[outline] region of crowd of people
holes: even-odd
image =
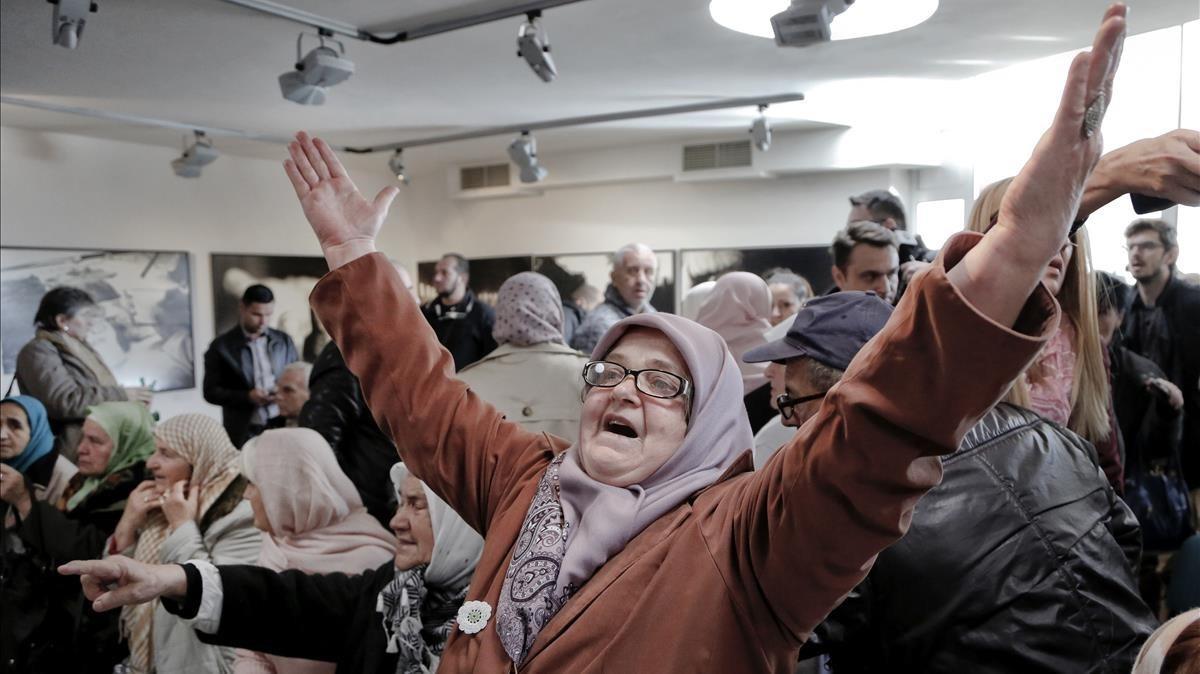
[[[0,498],[4,505],[0,664],[4,672],[312,673],[687,671],[1200,673],[1200,288],[1176,269],[1180,243],[1173,223],[1138,218],[1124,231],[1132,284],[1092,268],[1086,219],[1097,208],[1123,195],[1200,206],[1200,133],[1183,129],[1102,154],[1098,131],[1124,37],[1124,7],[1106,13],[1092,50],[1075,59],[1055,121],[1019,175],[983,189],[963,230],[936,252],[909,231],[902,200],[884,189],[856,195],[830,249],[834,287],[818,290],[794,270],[733,271],[692,288],[676,316],[652,307],[658,264],[652,248],[635,242],[617,249],[603,297],[562,297],[550,278],[526,271],[506,280],[491,307],[471,291],[469,259],[448,252],[435,267],[436,298],[420,306],[408,270],[374,249],[395,188],[367,200],[325,142],[298,133],[284,167],[332,271],[313,290],[311,308],[333,339],[307,364],[287,334],[270,328],[275,296],[266,285],[245,289],[237,326],[213,340],[205,355],[203,394],[223,415],[152,416],[150,391],[121,387],[87,338],[96,303],[81,288],[54,288],[41,299],[35,336],[18,357],[18,393],[0,401]]]

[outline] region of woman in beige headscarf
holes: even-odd
[[[100,355],[86,340],[94,322],[102,317],[92,297],[81,289],[63,286],[51,289],[42,298],[35,316],[36,336],[23,346],[18,354],[15,377],[21,392],[38,399],[45,405],[53,431],[57,437],[59,453],[72,461],[76,460],[78,444],[82,436],[81,427],[89,407],[108,401],[134,400],[149,403],[153,394],[146,388],[122,388]]]
[[[199,558],[225,564],[254,563],[260,554],[261,534],[254,526],[252,507],[242,499],[247,483],[240,475],[241,458],[220,422],[205,415],[189,414],[172,417],[155,428],[156,451],[145,463],[154,480],[143,484],[129,497],[147,505],[133,541],[127,536],[115,537],[114,546],[140,561],[157,564],[176,564]],[[125,608],[121,614],[122,630],[128,640],[132,671],[165,674],[231,672],[235,650],[201,644],[190,625],[166,612],[157,602]]]

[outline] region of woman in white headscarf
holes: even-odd
[[[495,307],[496,319],[492,334],[499,346],[485,357],[459,371],[458,377],[511,420],[534,432],[545,432],[562,437],[570,437],[578,433],[579,401],[583,386],[579,374],[588,360],[587,356],[567,346],[563,336],[563,309],[558,291],[549,278],[535,272],[521,272],[507,279],[499,290]]]

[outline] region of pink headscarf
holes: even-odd
[[[354,574],[375,569],[394,557],[394,537],[366,512],[356,488],[339,466],[331,448],[320,434],[308,428],[287,428],[267,431],[246,444],[241,453],[243,475],[258,489],[272,533],[263,537],[258,565],[275,570],[295,569],[310,573],[340,572]],[[245,674],[269,671],[293,674],[332,674],[336,668],[335,663],[291,658],[238,649],[234,674]]]
[[[493,336],[498,345],[510,343],[516,346],[529,346],[550,342],[565,344],[563,333],[563,311],[561,298],[551,279],[535,272],[521,272],[507,279],[499,289],[495,308],[496,314]]]
[[[264,537],[258,564],[275,570],[296,569],[310,573],[346,572],[355,573],[376,568],[394,556],[395,537],[366,512],[356,488],[340,468],[330,447],[321,435],[311,429],[293,428],[267,431],[247,444],[242,451],[243,473],[259,491],[273,534]]]
[[[765,372],[768,363],[744,363],[741,358],[748,350],[766,344],[765,332],[770,329],[771,295],[766,282],[756,275],[748,272],[731,272],[718,279],[711,293],[699,310],[696,321],[717,332],[724,340],[731,352],[742,374],[744,395],[767,383]]]
[[[592,353],[592,359],[602,359],[629,328],[646,327],[661,331],[682,354],[693,379],[692,412],[684,441],[670,458],[642,484],[622,488],[603,484],[588,476],[578,462],[578,444],[568,450],[560,468],[560,498],[570,532],[556,588],[560,594],[567,585],[582,586],[594,572],[650,524],[700,490],[714,483],[740,455],[753,447],[753,439],[743,402],[740,372],[722,338],[714,332],[687,319],[661,312],[631,316],[618,322],[605,334]]]

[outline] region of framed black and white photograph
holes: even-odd
[[[610,282],[612,253],[592,253],[588,254],[570,254],[534,257],[533,269],[551,279],[564,299],[571,298],[582,285],[590,285],[602,295]],[[655,290],[650,302],[659,312],[676,313],[676,295],[675,252],[668,250],[655,250],[658,266]]]
[[[18,352],[35,334],[33,320],[42,296],[54,287],[71,286],[89,292],[102,312],[85,339],[96,349],[122,386],[147,386],[161,392],[195,387],[190,258],[185,251],[120,251],[9,247],[0,249],[0,344],[6,383],[14,374]]]
[[[807,279],[818,296],[833,286],[831,271],[832,259],[827,246],[769,247],[712,249],[693,249],[681,251],[680,291],[683,295],[694,286],[706,281],[714,281],[722,275],[732,271],[747,271],[761,276],[774,269],[787,269]]]
[[[468,284],[478,299],[490,305],[495,306],[499,288],[505,280],[518,273],[532,270],[532,256],[511,256],[488,258],[468,258],[470,271]],[[434,299],[438,294],[432,282],[438,260],[418,262],[417,294],[422,304]]]
[[[240,300],[244,291],[251,285],[262,284],[270,288],[275,296],[275,307],[268,326],[286,332],[292,338],[303,360],[311,362],[330,339],[309,308],[308,298],[314,286],[329,269],[323,257],[232,254],[211,254],[215,335],[220,335],[238,325]]]

